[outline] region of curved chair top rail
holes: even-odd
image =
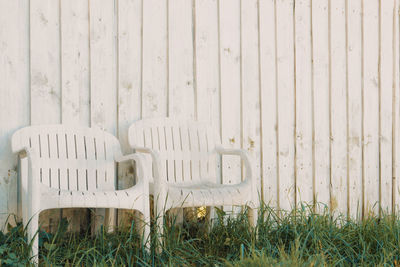
[[[130,126],[128,135],[129,143],[133,148],[149,148],[157,152],[161,161],[160,173],[166,181],[178,183],[188,181],[196,181],[210,178],[214,179],[216,176],[215,159],[209,156],[215,155],[215,146],[221,143],[218,135],[210,125],[202,122],[177,120],[172,118],[157,118],[155,119],[146,119],[135,122]]]
[[[208,148],[213,147],[221,143],[219,135],[208,123],[189,120],[180,120],[172,118],[151,118],[137,121],[131,124],[128,131],[129,144],[132,146],[145,147],[150,147],[155,150],[169,150],[171,149],[176,150],[183,149],[195,150],[203,145],[207,145]],[[187,141],[187,147],[181,142],[184,142]],[[171,141],[170,147],[169,145],[168,141]],[[203,144],[203,141],[208,142]],[[203,138],[207,140],[202,140]]]
[[[13,152],[19,152],[25,150],[34,150],[36,169],[32,175],[38,179],[44,184],[52,188],[68,190],[84,190],[95,191],[99,188],[115,188],[115,166],[114,159],[122,155],[119,141],[115,136],[98,128],[80,127],[58,124],[60,125],[40,125],[30,126],[20,129],[13,134],[11,143]]]

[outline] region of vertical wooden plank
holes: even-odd
[[[118,0],[118,76],[118,137],[124,154],[132,152],[129,146],[128,137],[128,128],[133,122],[141,118],[141,99],[142,77],[141,78],[142,69],[142,0]],[[127,188],[134,184],[134,170],[130,162],[118,164],[118,189]],[[119,211],[118,220],[123,219],[131,218],[123,211]],[[123,222],[130,226],[130,222]]]
[[[392,14],[394,5],[394,1],[382,0],[380,2],[380,26],[379,30],[380,34],[380,54],[379,71],[380,109],[380,135],[379,133],[380,142],[380,207],[384,213],[391,212],[392,200],[392,126],[392,96],[393,90],[392,86],[393,82],[393,19]]]
[[[117,105],[116,96],[117,91],[116,82],[115,49],[116,41],[115,43],[114,12],[115,5],[114,1],[102,0],[94,0],[90,2],[90,68],[91,75],[90,79],[91,91],[91,126],[96,126],[109,132],[115,134],[116,132],[116,109]]]
[[[195,55],[196,69],[197,99],[197,119],[208,123],[212,125],[216,132],[220,126],[219,119],[219,81],[218,70],[219,66],[218,59],[218,15],[217,0],[208,0],[198,1],[195,1],[195,48],[196,46]]]
[[[167,116],[167,16],[167,8],[166,1],[148,0],[143,2],[143,62],[142,77],[143,81],[142,104],[142,118]]]
[[[30,31],[31,43],[31,124],[59,123],[61,118],[60,87],[60,45],[59,10],[59,2],[50,0],[44,1],[33,0],[30,4],[31,33]]]
[[[241,102],[240,98],[241,82],[241,72],[240,67],[241,62],[240,39],[240,0],[219,0],[220,36],[220,59],[221,113],[221,131],[222,145],[226,147],[239,148],[241,137]],[[233,184],[241,181],[241,162],[237,157],[231,156],[223,156],[222,163],[222,182],[226,184]]]
[[[400,117],[400,70],[399,66],[400,58],[400,43],[399,36],[400,38],[399,11],[399,0],[395,0],[395,2],[392,16],[393,20],[393,38],[394,36],[392,50],[394,55],[393,56],[393,70],[394,74],[393,79],[393,88],[392,86],[393,94],[393,122],[392,120],[393,130],[392,140],[393,150],[392,165],[394,178],[393,185],[393,207],[392,211],[395,213],[399,213],[399,205],[400,201],[399,197],[400,193],[400,170],[399,166],[400,152],[400,123],[399,125]]]
[[[329,184],[330,186],[330,159],[329,104],[329,41],[328,0],[312,1],[312,19],[313,73],[313,104],[314,110],[313,114],[314,148],[313,146],[314,160],[314,200],[320,210],[324,209],[323,205],[329,205],[330,199]]]
[[[361,0],[351,0],[347,2],[347,35],[348,41],[347,50],[348,56],[347,60],[348,94],[348,127],[349,132],[348,141],[348,154],[349,159],[348,163],[349,195],[349,216],[352,218],[361,218],[362,204],[362,155],[361,142],[362,130],[361,126],[362,116],[362,107],[361,80],[362,76],[361,67],[362,58],[361,41]]]
[[[279,207],[284,210],[291,210],[295,204],[295,195],[294,148],[295,112],[294,107],[295,99],[294,76],[294,57],[293,10],[294,0],[276,0],[276,10],[277,66],[277,70],[278,126],[278,155],[279,159],[278,163],[279,173]]]
[[[331,207],[331,212],[336,211],[347,215],[347,125],[347,120],[346,116],[347,108],[346,92],[347,88],[346,81],[346,35],[345,0],[330,2],[330,81],[331,125]]]
[[[94,0],[89,2],[90,22],[90,83],[91,89],[90,93],[91,99],[91,127],[95,126],[105,130],[115,135],[117,126],[117,86],[116,79],[117,75],[116,68],[116,35],[115,14],[116,8],[115,1],[103,0]],[[110,214],[103,217],[109,217],[112,225],[114,218],[114,210],[110,210]],[[96,230],[100,226],[100,222],[96,220],[95,225]],[[104,214],[103,209],[97,214]],[[96,216],[96,219],[102,219],[101,216]],[[109,174],[110,176],[116,174]]]
[[[60,59],[60,26],[59,1],[42,1],[34,0],[30,2],[30,30],[31,74],[31,124],[45,124],[60,123],[61,117],[61,72],[60,68],[61,64]],[[59,218],[59,212],[54,210],[42,212],[40,217],[43,228],[49,231],[56,225]],[[46,177],[48,172],[45,172]]]
[[[176,118],[194,119],[196,111],[195,98],[195,94],[193,68],[193,52],[192,1],[184,0],[168,0],[168,60],[169,80],[168,89],[169,87],[168,104],[169,109],[168,112],[169,116]]]
[[[2,1],[0,3],[0,37],[0,93],[0,106],[4,109],[0,113],[0,225],[3,226],[7,218],[8,214],[18,214],[20,217],[22,214],[18,205],[17,180],[17,157],[12,155],[10,141],[12,134],[18,129],[29,124],[30,109],[29,92],[29,8],[28,1]]]
[[[211,125],[213,130],[219,133],[220,129],[220,99],[219,76],[219,63],[218,22],[218,9],[217,0],[208,0],[198,1],[195,1],[195,49],[196,75],[197,95],[196,99],[197,107],[197,119]],[[216,157],[217,164],[213,165],[217,168],[209,169],[210,175],[214,176],[219,183],[221,180],[220,157]],[[210,158],[211,161],[215,159]]]
[[[89,38],[88,1],[72,0],[61,0],[61,54],[62,86],[62,123],[87,126],[90,126],[89,85]]]
[[[275,20],[276,16],[275,9],[275,1],[271,0],[259,0],[259,14],[260,58],[260,84],[261,88],[260,99],[261,110],[262,152],[262,168],[263,198],[266,204],[272,207],[278,207],[278,180],[277,157],[277,107],[276,58],[276,29]]]
[[[378,214],[380,184],[379,183],[379,136],[379,89],[378,70],[379,48],[379,0],[363,1],[363,108],[363,143],[364,149],[363,153],[364,163],[364,214],[366,215],[370,212]]]
[[[260,104],[259,65],[259,52],[258,48],[259,44],[258,33],[258,1],[256,0],[245,1],[241,1],[241,47],[242,63],[241,67],[242,77],[241,85],[242,125],[242,140],[241,142],[242,148],[247,150],[252,157],[254,170],[253,168],[254,177],[257,181],[258,196],[261,201],[261,174],[260,170],[261,166],[260,125]]]
[[[90,126],[90,110],[89,59],[89,31],[88,2],[77,0],[62,0],[60,9],[61,29],[61,87],[62,123],[75,125]],[[70,221],[70,231],[80,231],[80,225],[85,225],[89,222],[85,221],[88,217],[84,214],[90,211],[83,212],[81,209],[64,209],[61,214]],[[61,138],[63,142],[65,142],[65,138]]]
[[[303,202],[309,204],[313,204],[313,186],[312,132],[312,87],[311,48],[311,0],[300,0],[295,2],[295,57],[296,101],[295,105],[296,109],[296,136],[295,134],[296,154],[295,164],[296,172],[296,204]]]

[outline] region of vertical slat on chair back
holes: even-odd
[[[147,119],[135,122],[129,129],[129,141],[131,146],[146,147],[158,151],[161,157],[161,168],[162,174],[168,182],[175,183],[197,181],[204,178],[211,179],[215,179],[216,173],[215,158],[211,154],[215,146],[219,142],[216,138],[215,133],[208,125],[196,122],[186,122],[176,121],[167,117],[166,119]]]
[[[61,125],[43,125],[41,126],[31,126],[19,130],[13,135],[12,140],[13,151],[19,151],[26,147],[34,150],[37,156],[37,176],[43,184],[56,189],[69,190],[73,191],[77,190],[82,191],[113,190],[115,187],[115,171],[114,156],[121,153],[119,142],[114,136],[99,129],[95,129],[80,127],[78,128]]]

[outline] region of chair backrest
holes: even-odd
[[[34,177],[40,178],[40,182],[52,188],[64,190],[79,191],[88,191],[111,190],[115,189],[115,168],[114,157],[121,154],[121,150],[119,142],[113,135],[98,129],[83,127],[72,127],[64,125],[38,125],[23,128],[15,132],[12,137],[12,151],[19,152],[26,148],[34,150],[36,158],[34,160],[36,165]]]
[[[129,129],[129,142],[132,147],[143,147],[150,148],[159,152],[161,159],[162,175],[169,183],[195,182],[201,179],[216,180],[216,156],[212,153],[216,145],[220,143],[219,137],[213,129],[207,124],[191,121],[178,121],[171,118],[163,118],[161,119],[147,119],[138,121],[132,124]]]

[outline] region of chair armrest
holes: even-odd
[[[137,154],[129,154],[127,155],[123,155],[116,158],[115,159],[116,162],[118,163],[127,161],[131,161],[131,160],[135,161],[136,165],[139,183],[141,183],[141,181],[147,182],[148,184],[149,178],[148,173],[145,167],[144,168],[144,163],[146,159],[141,155]]]
[[[37,166],[36,159],[38,158],[37,154],[33,148],[24,147],[18,151],[14,151],[14,153],[18,153],[22,164],[22,159],[26,164],[20,167],[28,167],[25,169],[27,181],[26,180],[23,184],[22,180],[20,186],[27,186],[26,190],[29,203],[30,201],[33,209],[37,209],[40,205],[38,201],[39,198],[36,196],[40,195],[40,182],[39,177],[35,177],[36,173],[36,164]],[[21,192],[24,191],[20,187]]]
[[[136,151],[134,152],[149,154],[151,155],[152,161],[154,165],[153,171],[154,179],[158,183],[162,182],[161,181],[160,177],[161,173],[161,160],[160,156],[158,152],[150,148],[145,147],[141,147],[133,146],[132,148]]]
[[[243,160],[246,171],[245,174],[244,182],[248,180],[251,184],[254,182],[252,170],[252,165],[250,159],[250,157],[247,151],[243,149],[230,149],[224,148],[218,145],[215,149],[216,152],[221,155],[234,155],[238,156]]]

